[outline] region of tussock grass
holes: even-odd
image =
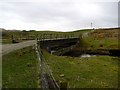
[[[118,49],[118,30],[120,29],[111,30],[113,29],[108,30],[104,30],[100,29],[102,30],[99,29],[97,30],[93,31],[95,32],[88,33],[90,34],[86,37],[84,37],[84,41],[88,44],[88,48],[94,49],[92,48],[97,49]]]
[[[48,65],[50,66],[54,76],[56,80],[60,82],[61,81],[66,81],[68,84],[68,88],[117,88],[118,86],[118,68],[119,62],[118,58],[114,57],[106,56],[100,56],[85,58],[74,57],[60,56],[51,55],[45,51],[44,50],[44,55],[46,60],[48,61]]]
[[[31,48],[33,47],[26,47],[28,48],[23,48],[23,49],[12,52],[6,55],[3,55],[2,66],[2,80],[3,78],[2,82],[3,86],[1,87],[6,88],[36,88],[38,87],[39,73],[39,69],[38,65],[39,66],[36,53],[34,49]]]

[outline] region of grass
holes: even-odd
[[[26,47],[28,48],[24,48],[10,53],[6,55],[3,55],[2,66],[2,72],[3,70],[2,74],[3,78],[2,76],[2,84],[3,82],[2,87],[5,88],[35,88],[39,87],[39,66],[37,57],[36,53],[34,49],[31,48],[33,47]]]
[[[116,38],[107,38],[101,39],[97,39],[92,36],[88,36],[90,37],[85,37],[84,39],[86,43],[87,43],[89,48],[90,48],[99,49],[97,48],[106,49],[118,49],[118,39]]]
[[[12,40],[10,39],[2,39],[2,42],[0,43],[5,44],[12,44]]]
[[[83,39],[85,43],[86,41],[86,43],[88,47],[88,48],[93,49],[118,49],[118,30],[120,29],[111,30],[113,29],[107,30],[97,29],[99,30],[96,30],[92,32],[89,33],[87,37],[86,35]]]
[[[1,44],[13,44],[12,39],[2,39]],[[27,40],[14,40],[19,43],[20,42],[29,41]]]
[[[48,63],[52,70],[54,76],[56,80],[60,81],[64,81],[68,83],[68,88],[117,88],[118,86],[118,68],[119,62],[118,58],[114,57],[106,56],[100,56],[85,58],[73,57],[69,57],[61,56],[63,57],[52,55],[51,55],[45,51],[44,51],[43,55],[44,53],[45,58],[48,62]]]

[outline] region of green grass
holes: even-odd
[[[12,40],[10,39],[2,39],[2,42],[0,43],[5,44],[11,44],[12,42]]]
[[[56,80],[60,81],[64,81],[68,83],[68,88],[117,88],[118,86],[118,65],[119,63],[118,58],[114,57],[106,56],[99,56],[87,58],[71,57],[63,57],[52,55],[44,51],[44,55],[46,60],[48,61],[48,65],[50,66],[54,76]],[[63,77],[60,76],[63,75]]]
[[[34,49],[31,48],[33,47],[28,47],[26,48],[25,48],[15,51],[3,56],[2,65],[2,84],[3,82],[2,87],[5,88],[36,88],[40,86],[38,84],[39,80],[39,66],[37,57],[36,53]]]
[[[13,44],[12,39],[2,39],[1,44]],[[20,42],[28,41],[30,39],[26,40],[15,40],[19,43]]]
[[[118,49],[118,37],[109,37],[105,36],[101,38],[100,36],[101,34],[102,36],[103,32],[102,30],[97,31],[96,29],[96,31],[89,33],[88,36],[84,37],[83,40],[89,49]],[[103,33],[105,34],[107,32],[109,34],[110,31],[107,31]],[[115,35],[113,34],[115,33],[111,34],[111,35]],[[116,32],[118,31],[116,30],[115,30]],[[97,32],[96,33],[96,34],[93,33]]]
[[[98,49],[118,49],[118,38],[105,38],[99,39],[101,38],[95,38],[94,36],[90,35],[89,36],[84,38],[83,41],[84,39],[84,43],[85,41],[89,49],[90,48],[93,49],[91,48]]]

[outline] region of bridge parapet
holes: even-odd
[[[40,42],[41,49],[42,48],[49,50],[48,51],[55,47],[65,47],[63,48],[68,47],[72,45],[75,45],[79,40],[79,38],[59,38],[57,39],[46,39],[38,41],[39,42]]]
[[[75,37],[74,34],[46,34],[45,33],[41,34],[41,35],[37,37],[39,41],[40,40],[53,39],[66,38],[77,38],[79,37]]]

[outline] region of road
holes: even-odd
[[[2,50],[0,50],[0,54],[3,55],[7,54],[15,50],[19,49],[30,46],[34,45],[36,42],[35,40],[29,40],[31,41],[26,41],[14,44],[6,44],[0,45],[1,48],[2,46]]]

